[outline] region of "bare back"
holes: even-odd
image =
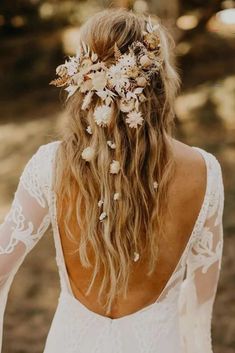
[[[130,281],[127,299],[118,298],[112,307],[110,317],[114,319],[128,315],[142,309],[156,301],[171,276],[179,261],[188,241],[201,208],[205,193],[207,180],[206,175],[206,167],[205,162],[201,154],[194,149],[176,140],[173,140],[173,151],[176,164],[176,169],[175,176],[169,187],[169,212],[166,216],[166,226],[165,233],[167,237],[161,240],[159,246],[159,257],[154,274],[148,277],[146,274],[147,268],[147,262],[144,256],[137,262],[133,264],[133,270],[130,275]],[[101,272],[97,277],[94,285],[89,296],[85,296],[92,270],[82,267],[78,254],[70,255],[75,249],[73,244],[66,236],[62,226],[59,224],[61,241],[64,254],[65,262],[74,296],[77,299],[90,310],[99,314],[105,316],[105,311],[98,303],[97,297],[102,277]]]

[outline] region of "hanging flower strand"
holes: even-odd
[[[58,87],[63,87],[68,94],[66,100],[79,91],[83,98],[81,106],[81,110],[87,111],[90,107],[94,97],[99,97],[101,101],[95,108],[93,114],[94,123],[100,128],[105,128],[112,122],[113,116],[113,102],[115,101],[120,111],[125,114],[125,121],[129,128],[136,129],[143,125],[144,121],[144,117],[140,109],[141,105],[146,99],[144,92],[145,87],[151,84],[151,80],[155,75],[159,75],[163,61],[160,38],[158,31],[159,24],[153,25],[149,16],[143,35],[143,41],[134,41],[128,48],[126,52],[122,54],[116,43],[114,46],[114,56],[115,62],[110,66],[100,60],[97,54],[91,50],[87,44],[82,40],[75,56],[69,56],[65,63],[56,67],[56,73],[58,77],[48,84]],[[82,150],[81,156],[86,162],[90,162],[95,156],[95,151],[93,147],[88,146]],[[108,173],[115,175],[119,173],[121,168],[119,160],[112,159]],[[104,200],[100,199],[97,206],[102,210],[98,219],[102,222],[108,217],[107,213],[103,209]],[[114,141],[108,140],[107,144],[110,149],[115,151],[116,145]],[[112,199],[117,203],[120,198],[120,192],[115,192]],[[138,252],[134,251],[133,261],[138,261],[140,256]],[[86,131],[89,135],[93,134],[91,126],[87,124]],[[154,189],[158,189],[158,184],[155,180],[153,184]]]

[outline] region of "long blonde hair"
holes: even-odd
[[[115,106],[111,124],[104,129],[97,126],[93,117],[95,103],[85,112],[81,110],[82,98],[79,93],[73,95],[66,105],[68,116],[67,124],[62,133],[61,143],[58,150],[54,185],[57,198],[57,207],[58,223],[62,224],[68,237],[79,244],[77,249],[82,265],[87,268],[93,266],[88,254],[88,246],[93,250],[94,270],[87,293],[88,295],[98,273],[103,269],[103,279],[100,287],[98,301],[106,295],[105,312],[110,313],[111,305],[117,294],[122,293],[126,296],[130,272],[133,265],[133,250],[137,250],[141,258],[147,254],[149,268],[148,275],[153,273],[158,256],[159,240],[163,234],[164,215],[167,209],[167,196],[168,186],[174,171],[174,166],[169,138],[172,133],[174,114],[173,105],[180,81],[172,59],[171,50],[175,42],[161,23],[160,25],[161,50],[163,51],[164,63],[159,76],[143,91],[147,99],[140,107],[144,117],[144,124],[136,129],[130,129],[125,121],[124,114]],[[142,40],[142,34],[147,16],[134,13],[125,9],[106,9],[94,15],[80,28],[80,38],[106,63],[112,63],[115,42],[123,54],[131,43],[136,40]],[[81,156],[82,150],[91,144],[96,150],[96,156],[90,163],[85,163]],[[114,176],[109,173],[109,166],[113,159],[120,162],[121,172]],[[99,221],[100,210],[97,204],[101,198],[104,202],[103,207],[107,212],[107,217],[103,223]],[[115,141],[116,149],[111,151],[107,144],[107,140]],[[122,196],[117,202],[113,198],[114,192],[119,192]],[[85,129],[90,124],[93,134],[89,135]],[[154,189],[154,181],[158,181],[158,189]],[[153,23],[160,20],[152,16]],[[79,240],[76,235],[79,228]]]

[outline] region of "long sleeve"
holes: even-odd
[[[46,231],[50,224],[50,218],[46,193],[43,187],[42,168],[42,145],[28,162],[25,167],[21,175],[18,186],[14,195],[13,201],[9,211],[0,227],[0,352],[2,347],[3,327],[3,321],[6,304],[9,290],[14,277],[18,269],[26,256],[36,244]],[[43,169],[45,174],[46,167],[44,164]]]
[[[218,161],[212,156],[212,162],[210,167],[213,174],[213,178],[208,209],[205,223],[199,237],[195,241],[189,254],[187,261],[187,269],[185,278],[183,282],[180,297],[180,322],[182,331],[183,343],[184,348],[183,353],[212,353],[211,322],[212,320],[213,306],[216,294],[221,267],[223,246],[223,226],[222,221],[224,202],[224,190],[221,169]]]

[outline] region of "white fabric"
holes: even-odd
[[[213,155],[199,148],[193,147],[204,156],[207,168],[207,185],[204,200],[199,214],[188,242],[180,259],[170,279],[156,302],[132,314],[116,319],[111,319],[93,312],[87,308],[73,296],[64,261],[57,223],[55,194],[52,189],[52,177],[55,153],[61,141],[56,141],[41,146],[28,162],[21,176],[11,208],[0,228],[0,351],[1,347],[4,312],[9,290],[14,277],[25,257],[37,243],[51,224],[56,248],[56,259],[60,276],[61,290],[57,308],[49,331],[43,353],[212,353],[211,330],[211,322],[213,305],[216,293],[220,271],[223,245],[223,236],[222,219],[224,200],[224,191],[220,164]]]

